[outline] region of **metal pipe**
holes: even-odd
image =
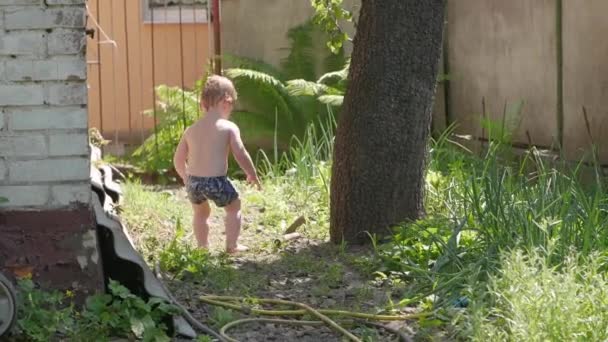
[[[214,38],[214,60],[215,74],[221,75],[222,71],[221,60],[221,33],[220,10],[220,0],[212,0],[212,15]]]

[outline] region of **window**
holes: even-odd
[[[164,23],[168,24],[185,23],[208,23],[207,12],[207,0],[143,0],[142,3],[143,17],[144,23]]]

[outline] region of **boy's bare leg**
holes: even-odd
[[[226,251],[229,253],[234,253],[247,250],[245,246],[238,245],[237,241],[240,233],[241,225],[241,202],[238,198],[225,207],[226,217],[225,215],[226,238]]]
[[[209,245],[208,240],[209,229],[208,220],[210,216],[211,210],[208,201],[205,201],[200,204],[192,204],[194,214],[193,217],[193,228],[196,239],[197,239],[198,247],[208,249]]]

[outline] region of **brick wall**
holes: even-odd
[[[85,36],[84,32],[85,20],[85,0],[0,0],[0,196],[10,199],[3,207],[22,208],[60,208],[90,202],[89,166],[87,131]]]
[[[91,207],[90,168],[87,128],[87,98],[85,44],[85,0],[0,0],[0,196],[9,199],[0,209],[0,271],[9,276],[29,274],[45,288],[71,289],[81,297],[103,289],[103,278],[97,242],[96,225]]]

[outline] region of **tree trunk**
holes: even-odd
[[[331,189],[331,240],[336,243],[343,241],[359,243],[369,241],[366,232],[384,235],[391,225],[419,218],[423,213],[423,193],[426,152],[443,35],[445,0],[363,0],[355,38],[349,77],[349,84],[340,116],[336,136]]]

